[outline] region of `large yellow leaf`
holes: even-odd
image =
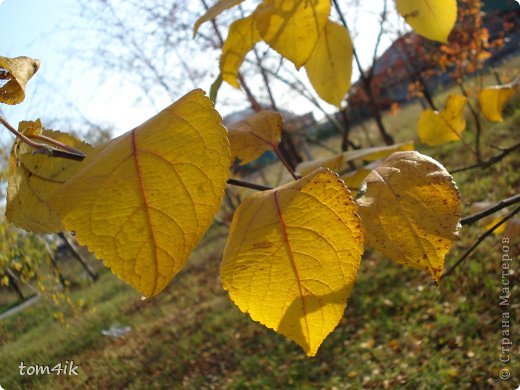
[[[265,110],[257,113],[242,121],[234,123],[228,126],[229,130],[228,138],[229,137],[231,152],[233,157],[240,159],[240,165],[246,164],[258,158],[268,149],[275,150],[281,139],[282,117],[278,112]]]
[[[310,81],[316,92],[322,99],[331,104],[339,107],[350,86],[352,70],[353,48],[348,29],[329,20],[319,39],[310,58],[305,64],[305,68]]]
[[[367,185],[365,193],[357,201],[365,230],[367,242],[372,247],[398,263],[407,265],[414,268],[428,270],[437,283],[440,279],[444,265],[444,260],[458,234],[460,226],[461,206],[458,191],[451,177],[444,167],[434,160],[415,151],[395,153],[386,159],[384,163],[369,174],[365,180]]]
[[[429,39],[443,42],[447,42],[449,34],[453,28],[457,18],[457,0],[396,0],[397,9],[400,14],[413,29],[419,34]]]
[[[224,43],[220,60],[220,70],[223,79],[231,85],[237,88],[239,87],[238,75],[238,71],[246,55],[261,38],[252,16],[237,20],[231,24],[226,41]]]
[[[275,50],[283,56],[293,62],[298,70],[309,59],[319,38],[327,23],[331,5],[331,0],[264,0],[257,8],[253,14],[258,28],[263,39]]]
[[[347,189],[335,174],[326,169],[320,169],[302,179],[272,190],[253,194],[245,199],[234,215],[221,266],[221,278],[224,288],[238,307],[253,319],[297,342],[309,356],[314,356],[322,342],[337,325],[343,315],[350,292],[355,281],[363,249],[363,233],[356,206]]]
[[[426,144],[432,146],[437,146],[452,141],[461,141],[462,138],[461,133],[465,130],[466,124],[464,109],[467,98],[462,95],[451,94],[446,100],[444,110],[439,113],[429,109],[423,111],[419,119],[418,128],[418,134],[421,141]]]
[[[40,154],[33,154],[34,149],[17,139],[13,146],[10,157],[7,196],[6,217],[9,222],[26,230],[41,233],[54,233],[62,230],[59,217],[49,204],[48,199],[55,191],[59,190],[63,183],[68,180],[77,169],[80,162],[62,158],[53,158]],[[19,124],[19,132],[31,138],[42,135],[68,145],[85,153],[89,152],[93,147],[67,134],[51,130],[43,130],[39,119],[35,122],[24,121]],[[41,143],[45,143],[40,140],[36,140]]]
[[[146,296],[156,295],[162,290],[183,266],[195,245],[209,226],[219,207],[229,175],[230,155],[225,129],[220,123],[222,119],[202,90],[194,90],[140,126],[94,149],[82,163],[79,169],[52,200],[66,230],[75,231],[78,242],[89,247],[117,275]]]
[[[414,144],[412,140],[407,142],[388,146],[366,148],[344,152],[338,154],[331,157],[302,162],[296,166],[296,170],[302,177],[320,167],[325,167],[337,172],[339,172],[345,168],[347,163],[358,160],[373,161],[384,158],[397,151],[405,151],[414,150]]]
[[[505,85],[503,86],[497,86],[485,88],[479,94],[478,99],[483,114],[488,120],[496,122],[503,122],[502,112],[505,105],[514,94],[516,90],[512,85]]]
[[[242,0],[218,0],[213,6],[209,8],[203,16],[202,16],[195,22],[194,27],[193,36],[195,36],[200,26],[204,23],[211,20],[216,18],[220,14],[226,10],[233,7],[238,5],[244,1]]]
[[[23,57],[9,58],[0,56],[0,102],[2,102],[10,105],[14,105],[22,102],[25,97],[25,87],[28,81],[37,71],[40,65],[40,61],[27,57]]]

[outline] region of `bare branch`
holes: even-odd
[[[503,148],[503,152],[497,155],[493,156],[487,160],[468,166],[454,169],[449,172],[452,174],[457,173],[477,168],[487,168],[499,162],[503,159],[509,154],[519,148],[520,148],[520,142],[508,148],[504,149]]]
[[[467,217],[463,218],[461,221],[461,225],[469,225],[481,219],[498,211],[516,203],[520,202],[520,194],[516,195],[501,201],[495,205],[488,208],[482,211]]]
[[[492,227],[484,233],[480,235],[476,242],[456,261],[456,263],[441,276],[441,280],[448,276],[452,274],[457,267],[469,256],[474,249],[504,223],[510,219],[520,211],[520,206],[519,206],[507,215]]]

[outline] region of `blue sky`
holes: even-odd
[[[88,27],[88,20],[79,20],[75,0],[0,0],[0,33],[3,38],[0,42],[0,55],[10,57],[24,55],[40,59],[42,67],[27,87],[26,100],[18,106],[1,106],[0,111],[15,127],[20,120],[33,120],[39,117],[45,122],[45,118],[65,117],[70,118],[87,118],[93,122],[108,125],[115,129],[114,133],[119,134],[138,125],[157,112],[158,108],[141,101],[137,110],[134,103],[142,93],[136,86],[124,81],[116,75],[100,78],[95,66],[71,58],[71,48],[77,47],[82,38],[86,40],[83,28]],[[364,64],[370,61],[378,25],[378,14],[381,10],[382,0],[362,3],[362,12],[354,14],[348,11],[347,15],[355,45]],[[314,109],[305,101],[293,105],[302,112]],[[399,21],[395,16],[393,0],[388,0],[389,9],[392,11],[391,20],[394,24]],[[234,107],[222,107],[216,106],[225,115]],[[384,37],[381,50],[390,43],[390,37]],[[222,93],[232,93],[230,87],[225,86]],[[1,139],[6,139],[4,133],[0,132]]]

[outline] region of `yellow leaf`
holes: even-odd
[[[384,158],[397,151],[403,151],[414,150],[414,145],[412,140],[407,142],[389,146],[366,148],[350,151],[340,153],[331,157],[302,162],[296,166],[296,170],[302,177],[320,167],[325,167],[330,169],[339,173],[345,168],[347,163],[359,160],[373,161]]]
[[[114,273],[148,297],[158,294],[181,269],[195,245],[210,225],[215,214],[219,208],[229,174],[230,154],[225,128],[221,124],[221,117],[214,109],[212,103],[201,90],[194,90],[140,126],[94,149],[82,163],[79,169],[53,198],[52,203],[59,214],[66,230],[75,231],[78,242],[89,247]]]
[[[455,24],[457,17],[457,0],[396,0],[396,6],[399,13],[412,28],[419,34],[429,39],[442,42],[447,42],[449,35]]]
[[[256,193],[246,198],[237,210],[233,219],[221,266],[221,279],[233,302],[253,319],[297,342],[309,356],[314,356],[322,342],[337,325],[342,317],[358,270],[363,249],[363,233],[356,206],[346,188],[336,175],[326,169],[320,169],[299,180],[272,190]]]
[[[264,0],[257,8],[253,15],[262,38],[275,50],[283,56],[293,62],[298,70],[309,59],[320,36],[327,23],[331,5],[331,0]]]
[[[224,80],[234,87],[239,88],[238,71],[246,55],[261,38],[252,16],[237,20],[231,24],[226,41],[224,43],[220,60],[220,69],[223,80]]]
[[[464,113],[465,104],[467,99],[462,95],[451,94],[446,100],[444,110],[439,113],[429,109],[422,112],[419,119],[418,130],[418,134],[421,141],[426,144],[432,146],[437,146],[452,141],[460,141],[462,138],[461,133],[465,130],[466,124]]]
[[[0,56],[0,102],[1,102],[11,105],[20,104],[25,98],[25,87],[28,81],[37,71],[40,65],[40,61],[27,57],[23,57],[9,58]]]
[[[228,134],[232,156],[236,158],[240,159],[240,165],[246,164],[258,158],[268,149],[275,150],[281,139],[282,116],[277,112],[265,110],[257,113],[242,121],[234,123],[228,126],[229,130]]]
[[[197,20],[194,25],[193,36],[197,34],[199,27],[204,23],[211,20],[216,18],[220,14],[226,10],[233,7],[238,5],[244,1],[242,0],[218,0],[215,4],[206,11],[206,13]]]
[[[340,176],[340,179],[344,181],[345,185],[349,188],[353,196],[356,196],[360,190],[363,182],[367,176],[371,173],[373,169],[377,168],[382,162],[382,160],[378,160],[369,164],[368,164],[363,167],[350,172],[344,174]]]
[[[331,104],[339,107],[350,86],[352,70],[353,48],[351,39],[347,29],[329,20],[319,39],[310,58],[305,64],[305,68],[310,81],[316,92],[322,99]]]
[[[483,114],[489,121],[498,122],[503,122],[502,112],[505,105],[514,94],[516,89],[508,84],[503,86],[496,86],[483,89],[479,94],[478,99]]]
[[[367,185],[365,193],[357,201],[365,230],[367,243],[394,261],[414,268],[428,270],[435,281],[439,282],[444,266],[444,260],[458,234],[460,226],[461,206],[458,191],[451,177],[444,167],[434,160],[415,151],[395,153],[386,159],[384,163],[369,174],[365,180]]]
[[[14,144],[11,151],[8,181],[6,215],[8,221],[26,230],[41,233],[54,233],[62,230],[60,219],[49,203],[49,197],[65,183],[79,167],[80,162],[62,158],[53,158],[40,154],[33,154],[34,149],[17,139]],[[87,154],[93,147],[68,134],[56,131],[43,129],[40,120],[34,122],[24,121],[19,124],[19,132],[40,143],[47,143],[35,138],[42,135],[70,146]]]

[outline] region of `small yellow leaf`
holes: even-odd
[[[114,273],[148,297],[156,295],[164,288],[183,266],[192,250],[209,226],[219,208],[229,175],[230,157],[229,147],[225,129],[221,124],[221,117],[214,109],[212,103],[201,90],[194,90],[140,126],[94,149],[81,164],[79,169],[52,199],[52,204],[58,212],[67,231],[75,231],[78,242],[89,247]]]
[[[193,34],[194,38],[197,33],[200,26],[204,23],[211,20],[216,18],[220,14],[226,10],[233,7],[238,5],[244,1],[242,0],[218,0],[215,4],[206,11],[206,13],[197,20],[194,25]]]
[[[25,98],[25,87],[30,78],[36,73],[39,68],[40,64],[38,60],[27,57],[23,57],[9,58],[0,56],[0,102],[1,102],[11,105],[20,104]]]
[[[378,166],[382,164],[383,160],[378,160],[353,171],[348,172],[340,176],[340,179],[344,181],[345,185],[349,188],[353,196],[356,196],[362,186],[362,184],[366,177],[371,173],[373,169],[377,168]]]
[[[17,139],[11,151],[7,194],[6,217],[8,221],[23,229],[39,233],[54,233],[62,230],[59,217],[49,204],[49,197],[65,183],[79,167],[80,162],[62,158],[53,158],[40,154],[33,154],[34,149]],[[28,137],[32,138],[42,135],[68,145],[85,153],[89,153],[92,147],[70,135],[56,131],[43,129],[40,120],[34,122],[24,121],[19,124],[19,131]],[[35,140],[41,144],[45,141]]]
[[[466,122],[464,112],[464,108],[467,100],[465,96],[453,94],[446,99],[444,110],[439,113],[429,109],[422,112],[418,124],[418,134],[421,141],[426,144],[432,146],[437,146],[452,141],[460,141],[462,138],[461,133],[465,130]]]
[[[514,94],[516,89],[508,84],[503,86],[496,86],[483,89],[479,94],[478,99],[483,114],[489,121],[498,122],[503,122],[502,112],[505,105]]]
[[[329,20],[319,39],[310,58],[305,64],[305,68],[310,81],[316,92],[322,99],[331,104],[339,107],[350,86],[352,70],[353,48],[351,39],[348,30],[344,27]]]
[[[419,34],[429,39],[442,42],[447,42],[449,35],[455,24],[457,17],[457,0],[396,0],[396,6],[399,13],[412,28]]]
[[[267,150],[275,150],[281,139],[282,117],[278,112],[265,110],[257,113],[242,121],[234,123],[228,126],[229,130],[228,134],[232,156],[236,158],[240,159],[240,165],[246,164],[258,158]]]
[[[412,140],[407,142],[388,146],[366,148],[350,151],[340,153],[331,157],[302,162],[296,166],[296,170],[302,177],[320,167],[325,167],[339,173],[345,168],[347,163],[359,160],[373,161],[384,158],[397,151],[405,151],[414,150],[414,144]]]
[[[299,180],[272,190],[256,193],[246,198],[237,210],[233,219],[221,266],[221,279],[233,302],[253,319],[282,334],[299,344],[309,356],[314,356],[323,341],[334,329],[342,318],[352,286],[355,282],[363,249],[363,233],[360,219],[356,213],[357,209],[347,189],[335,174],[326,169],[320,169]]]
[[[394,261],[414,268],[428,270],[437,283],[443,271],[445,258],[458,234],[460,226],[461,206],[458,191],[451,177],[444,167],[434,160],[415,151],[395,153],[386,159],[384,163],[369,174],[365,180],[367,185],[366,191],[357,201],[365,230],[367,243]]]
[[[257,8],[253,15],[261,35],[267,44],[286,58],[293,62],[298,70],[309,59],[327,23],[331,7],[331,0],[264,0]]]
[[[226,41],[224,43],[220,60],[220,69],[223,80],[224,80],[234,87],[239,88],[238,71],[246,55],[255,45],[261,38],[252,16],[237,20],[231,24]]]

